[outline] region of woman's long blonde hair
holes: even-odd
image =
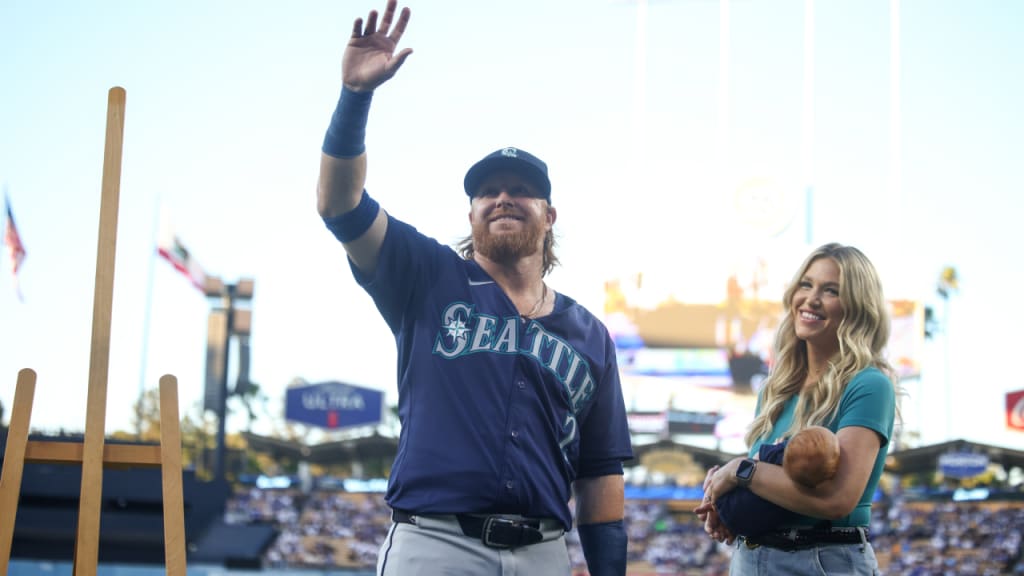
[[[884,357],[884,350],[889,338],[890,320],[879,277],[873,265],[861,251],[851,246],[829,243],[815,250],[807,257],[784,293],[784,315],[776,335],[775,346],[776,362],[761,391],[761,410],[751,424],[745,438],[749,447],[760,438],[766,438],[789,400],[801,391],[808,372],[807,343],[796,337],[792,306],[793,299],[800,282],[813,262],[822,258],[829,258],[837,264],[840,272],[839,300],[843,311],[843,318],[837,330],[839,350],[829,361],[827,369],[817,385],[803,391],[801,400],[795,410],[792,426],[779,437],[787,437],[808,426],[826,424],[835,413],[846,386],[858,371],[873,366],[884,372],[896,387],[896,373]]]

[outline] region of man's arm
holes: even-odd
[[[356,19],[342,60],[342,94],[324,140],[318,186],[318,211],[330,229],[342,243],[355,265],[365,273],[373,273],[386,230],[387,222],[386,214],[365,194],[366,164],[364,137],[370,102],[374,90],[394,75],[413,50],[406,48],[395,55],[395,50],[410,18],[410,10],[405,7],[392,27],[398,0],[389,0],[378,27],[378,13],[371,10],[364,25],[362,18]]]
[[[366,157],[365,153],[355,158],[336,158],[322,152],[318,190],[318,211],[333,232],[335,229],[350,230],[363,228],[359,221],[352,218],[355,214],[354,210],[363,201],[369,202],[369,198],[364,199],[363,185],[365,181],[366,167]],[[353,234],[353,238],[343,241],[343,246],[356,267],[366,274],[372,274],[376,269],[377,260],[387,228],[387,217],[383,209],[373,213],[366,213],[364,220],[372,217],[368,228],[362,233]],[[331,222],[342,222],[335,227]],[[349,221],[345,222],[347,216]]]
[[[627,556],[627,536],[623,522],[624,512],[624,476],[616,474],[596,477],[582,478],[575,482],[576,514],[577,530],[591,576],[621,576],[625,575]]]

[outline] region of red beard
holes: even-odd
[[[490,232],[491,223],[487,221],[481,221],[474,224],[473,229],[473,245],[474,251],[496,263],[507,264],[514,263],[523,257],[531,255],[542,249],[542,242],[546,231],[541,220],[524,220],[522,228],[516,232],[507,232],[496,234]]]

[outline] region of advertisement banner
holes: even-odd
[[[983,473],[987,468],[989,463],[989,459],[987,455],[978,453],[958,452],[953,452],[944,454],[939,457],[939,468],[941,473],[946,476],[957,478],[970,478]]]
[[[332,429],[377,424],[381,421],[383,411],[383,391],[356,386],[335,381],[331,381],[289,388],[286,393],[286,420]]]
[[[628,423],[630,432],[634,434],[663,434],[667,429],[667,420],[665,412],[631,412],[627,414]]]
[[[1024,390],[1019,390],[1014,392],[1008,392],[1006,396],[1006,421],[1008,429],[1024,432]]]
[[[690,411],[670,410],[668,413],[668,427],[670,434],[688,434],[711,435],[715,433],[716,425],[723,418],[720,414],[713,412],[698,412]]]

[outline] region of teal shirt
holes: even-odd
[[[880,436],[881,444],[865,489],[857,505],[850,515],[833,521],[831,525],[839,527],[869,525],[872,498],[882,473],[895,420],[895,393],[893,385],[889,378],[877,368],[869,367],[856,374],[844,390],[836,415],[826,426],[835,433],[847,426],[859,426],[873,430]],[[790,398],[768,436],[755,442],[749,453],[750,458],[757,454],[762,443],[775,443],[781,434],[790,427],[799,398],[798,394]],[[822,520],[802,515],[795,524],[801,526],[811,526]],[[762,410],[759,397],[757,411]]]

